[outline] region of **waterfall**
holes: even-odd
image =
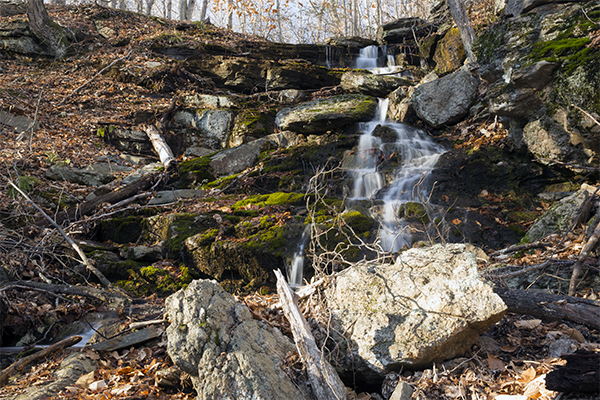
[[[288,280],[290,287],[295,288],[299,287],[303,285],[303,278],[304,256],[304,249],[310,235],[311,224],[308,224],[305,228],[302,234],[301,239],[295,252],[291,262],[288,266],[287,270]]]
[[[351,199],[367,199],[380,198],[383,202],[382,210],[377,217],[380,222],[379,243],[384,250],[394,252],[399,250],[405,245],[410,245],[410,236],[405,233],[406,223],[397,217],[398,207],[407,202],[421,202],[428,196],[427,177],[435,165],[439,157],[445,150],[442,146],[436,143],[423,131],[404,124],[386,121],[388,101],[380,99],[378,111],[372,121],[361,124],[360,128],[363,132],[360,138],[352,170],[354,185]],[[384,179],[378,170],[378,165],[393,153],[401,155],[401,163],[389,187],[384,187]],[[361,52],[360,65],[376,65],[369,70],[374,73],[382,73],[383,68],[377,68],[377,64],[372,62],[377,55],[375,46],[369,46]],[[381,139],[373,134],[378,125],[396,132],[396,141],[392,143],[383,143]],[[371,61],[367,61],[368,56]]]
[[[395,59],[393,55],[387,54],[387,47],[385,46],[380,47],[373,45],[360,49],[359,56],[356,61],[356,68],[361,69],[366,69],[375,74],[390,74],[398,72],[401,72],[399,67],[395,63]],[[379,59],[380,49],[383,54],[386,65],[381,67],[379,64]]]

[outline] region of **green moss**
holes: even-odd
[[[534,211],[512,211],[510,212],[509,212],[506,218],[509,222],[530,222],[536,220],[539,215],[539,213]]]
[[[304,200],[304,194],[298,193],[292,193],[277,192],[269,195],[258,195],[252,196],[244,200],[239,201],[232,207],[235,209],[239,209],[249,205],[257,205],[261,207],[272,205],[302,205]]]
[[[190,160],[182,162],[179,167],[180,188],[183,188],[204,185],[215,180],[215,177],[209,164],[211,159],[209,155],[208,156],[200,157]]]
[[[193,275],[188,267],[181,265],[178,266],[179,272],[177,275],[170,274],[169,271],[156,266],[150,265],[137,270],[129,270],[129,276],[127,280],[116,281],[116,285],[138,296],[147,296],[152,294],[156,294],[162,297],[167,296],[187,286],[193,279],[199,277]]]
[[[420,223],[426,224],[430,221],[426,211],[425,207],[422,203],[414,202],[408,202],[401,205],[398,210],[397,214],[399,218],[413,218],[417,219]]]
[[[40,182],[39,178],[28,176],[19,176],[15,183],[16,186],[24,192],[27,193],[31,191],[34,187],[34,186]],[[8,188],[8,193],[13,199],[20,195],[17,190],[10,186]]]
[[[512,231],[520,238],[524,236],[525,234],[523,227],[517,224],[511,224],[507,227]]]
[[[360,212],[355,210],[351,210],[343,214],[342,217],[346,224],[347,224],[358,234],[364,233],[369,231],[374,228],[375,222],[371,217],[366,216]]]

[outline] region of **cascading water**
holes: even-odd
[[[303,285],[304,252],[305,246],[308,240],[310,233],[311,226],[309,223],[305,228],[301,237],[301,240],[295,253],[290,264],[287,269],[288,280],[290,287],[295,288],[299,287]]]
[[[394,252],[399,250],[405,245],[410,245],[410,236],[404,233],[406,225],[402,220],[397,218],[398,208],[403,204],[409,202],[421,202],[427,195],[427,176],[436,163],[439,157],[445,150],[441,145],[437,144],[422,131],[404,124],[386,121],[387,107],[387,100],[380,100],[378,113],[373,121],[362,124],[361,128],[364,132],[360,138],[356,158],[356,166],[353,171],[354,182],[353,199],[369,199],[376,196],[383,201],[383,206],[379,216],[380,222],[379,243],[384,250]],[[401,155],[401,165],[389,187],[384,188],[384,179],[378,171],[378,165],[394,152]],[[398,139],[393,143],[383,143],[381,139],[372,134],[379,125],[387,127],[396,133]],[[378,57],[372,49],[367,52],[361,52],[361,57]],[[374,61],[359,60],[361,65],[372,65]]]

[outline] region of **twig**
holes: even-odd
[[[28,290],[37,291],[53,295],[54,296],[68,302],[69,300],[62,296],[51,291],[40,288],[24,286],[25,285],[15,284],[8,284],[8,285],[1,287],[0,288],[0,292],[11,289],[23,289]]]
[[[568,294],[571,296],[574,296],[577,283],[583,264],[588,257],[590,252],[595,246],[597,244],[600,237],[600,222],[598,222],[596,227],[593,232],[593,233],[586,244],[583,248],[574,266],[569,286],[569,290]]]
[[[501,250],[495,252],[490,255],[494,257],[496,257],[497,256],[520,251],[525,250],[541,248],[545,249],[548,245],[543,243],[531,243],[529,244],[517,245],[513,245]]]
[[[161,319],[159,320],[153,320],[137,322],[131,323],[129,326],[130,329],[137,329],[142,328],[147,326],[160,324],[168,322],[169,321],[165,319]]]
[[[56,105],[56,107],[58,107],[64,104],[66,100],[73,96],[74,95],[80,90],[84,87],[86,86],[94,80],[106,70],[108,69],[118,62],[123,60],[129,57],[133,51],[134,50],[130,50],[126,55],[122,57],[115,60],[108,65],[102,69],[91,78],[83,84],[78,87],[72,92],[64,98],[61,102]]]
[[[597,26],[600,26],[600,24],[599,24],[591,19],[588,15],[586,11],[582,6],[581,9],[587,19],[592,23]]]
[[[600,167],[591,167],[583,166],[575,164],[563,162],[557,160],[546,158],[538,158],[540,159],[535,159],[532,161],[544,161],[553,163],[561,165],[575,168],[588,171],[595,171],[600,170]]]
[[[5,180],[41,213],[59,232],[71,246],[77,252],[87,269],[95,275],[101,282],[105,286],[110,289],[114,288],[113,287],[112,283],[96,268],[92,265],[85,254],[82,250],[64,231],[55,221],[51,218],[34,202],[30,199],[28,195],[24,192],[16,185],[9,179],[3,176]]]

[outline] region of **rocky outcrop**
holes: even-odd
[[[338,275],[328,293],[332,327],[331,332],[344,332],[346,346],[340,346],[331,354],[337,364],[338,371],[345,375],[353,373],[362,379],[383,379],[386,373],[403,367],[418,368],[463,354],[477,341],[479,335],[503,316],[506,307],[500,298],[492,292],[492,287],[480,280],[474,255],[466,250],[465,245],[435,245],[428,248],[415,248],[402,253],[393,264],[364,263],[352,266]],[[336,341],[344,340],[336,336]]]
[[[492,26],[480,36],[475,46],[480,64],[481,77],[492,85],[488,94],[491,112],[504,118],[504,124],[510,128],[510,137],[515,147],[523,145],[543,163],[560,161],[576,172],[598,164],[598,151],[600,140],[600,129],[591,121],[600,115],[600,110],[597,100],[600,95],[600,70],[594,67],[600,62],[600,49],[592,43],[595,36],[595,26],[585,15],[600,11],[600,5],[596,2],[563,3],[559,1],[532,0],[524,2],[509,1],[506,6],[506,15],[513,15],[503,23]]]
[[[287,356],[296,350],[294,344],[276,329],[261,321],[254,320],[246,306],[236,302],[232,295],[226,293],[216,281],[202,280],[192,282],[187,289],[182,290],[167,298],[166,303],[166,311],[172,324],[167,328],[168,345],[167,350],[175,365],[190,375],[199,399],[271,400],[286,399],[300,400],[311,398],[295,385],[282,367]]]
[[[469,109],[473,102],[478,84],[478,80],[467,70],[459,70],[459,71],[436,80],[422,84],[416,87],[412,97],[412,101],[415,112],[421,119],[435,128],[456,123],[463,119],[468,114]]]
[[[276,125],[281,130],[288,130],[308,134],[322,133],[332,129],[339,129],[354,123],[368,120],[373,117],[377,106],[374,99],[368,96],[356,95],[339,95],[302,104],[293,108],[286,108],[278,113],[276,119]]]

